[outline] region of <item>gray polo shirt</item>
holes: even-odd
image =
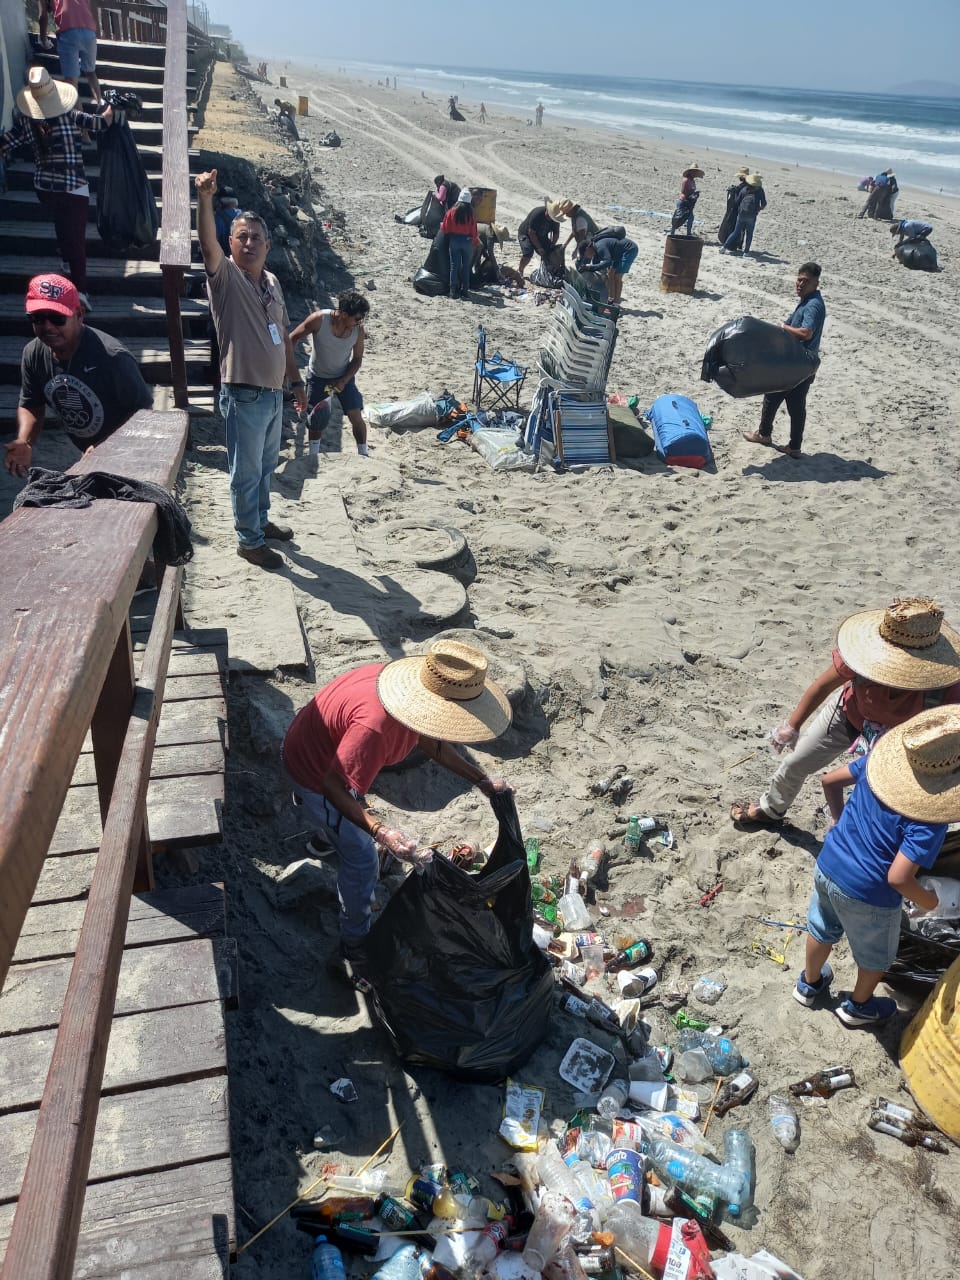
[[[216,271],[207,277],[207,291],[220,350],[221,378],[224,383],[238,383],[276,390],[282,388],[286,373],[286,351],[284,338],[290,324],[281,288],[274,274],[263,270],[260,286],[229,257],[225,254]]]

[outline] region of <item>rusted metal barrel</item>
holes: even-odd
[[[669,234],[666,240],[661,273],[661,290],[669,292],[691,293],[695,290],[704,241],[700,237]]]

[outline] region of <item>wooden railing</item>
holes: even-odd
[[[149,503],[97,501],[89,509],[18,509],[0,524],[0,560],[7,568],[0,628],[0,779],[0,986],[6,976],[88,728],[91,732],[103,824],[103,834],[28,1163],[2,1270],[2,1280],[71,1280],[131,894],[135,887],[151,888],[152,872],[146,817],[146,795],[183,570],[166,569],[139,677],[135,679],[128,611],[156,530],[156,509]],[[171,486],[178,472],[188,430],[186,414],[142,411],[73,468],[72,473],[100,470]]]
[[[187,72],[187,25],[185,0],[167,0],[166,51],[163,86],[163,130],[162,193],[163,213],[160,254],[170,355],[174,402],[179,409],[188,406],[187,380],[180,304],[185,274],[191,262],[189,147],[186,82]]]
[[[159,44],[165,43],[166,11],[162,8],[139,4],[134,0],[107,0],[98,7],[98,28],[100,39]]]

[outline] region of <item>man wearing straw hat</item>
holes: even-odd
[[[429,860],[429,852],[418,852],[414,839],[378,820],[364,798],[382,768],[400,762],[416,748],[487,795],[511,789],[502,779],[493,779],[454,749],[451,743],[484,743],[498,738],[511,723],[511,709],[505,694],[487,675],[487,659],[478,649],[450,640],[435,640],[427,654],[352,669],[325,686],[301,709],[288,730],[283,745],[283,763],[296,786],[295,801],[339,856],[338,885],[342,955],[359,990],[369,989],[363,977],[364,940],[371,923],[371,900],[379,869],[378,847],[397,859],[418,864]]]
[[[763,188],[761,175],[753,173],[745,177],[744,184],[737,197],[737,218],[734,228],[720,249],[721,254],[729,252],[741,252],[734,247],[742,240],[743,245],[742,252],[745,256],[750,254],[755,226],[759,213],[767,207],[767,201]]]
[[[862,612],[848,617],[840,626],[830,665],[811,683],[788,718],[770,732],[770,747],[783,760],[758,804],[739,800],[730,807],[730,818],[740,827],[779,826],[808,775],[824,767],[852,745],[865,753],[880,734],[905,722],[931,704],[960,703],[960,635],[945,623],[943,611],[931,598],[896,598],[888,608]]]
[[[678,233],[680,228],[686,223],[686,237],[692,236],[694,219],[695,206],[700,194],[696,184],[696,178],[705,176],[702,168],[695,164],[683,170],[680,193],[671,223],[671,233]]]
[[[914,905],[916,915],[934,910],[938,904],[937,893],[917,879],[919,870],[931,868],[939,855],[949,823],[960,820],[960,707],[931,708],[888,731],[867,756],[824,776],[823,789],[837,823],[828,833],[814,871],[814,890],[808,910],[805,966],[795,985],[794,998],[810,1008],[828,991],[834,974],[827,960],[834,946],[845,934],[857,969],[856,985],[834,1010],[847,1028],[881,1025],[898,1011],[895,999],[875,996],[875,989],[897,954],[903,901]],[[843,791],[855,783],[850,800],[844,805]]]
[[[518,270],[521,279],[535,252],[539,254],[544,263],[552,265],[553,253],[558,241],[560,222],[563,215],[559,201],[546,200],[543,204],[534,208],[520,224],[517,233],[521,254]]]

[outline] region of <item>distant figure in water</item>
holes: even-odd
[[[541,102],[538,102],[535,111],[535,123],[537,127],[542,127],[544,108]]]
[[[479,123],[486,123],[487,118],[487,114],[484,102],[482,100],[480,104],[479,115]]]

